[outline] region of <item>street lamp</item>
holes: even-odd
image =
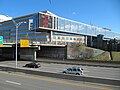
[[[18,29],[21,24],[26,23],[28,23],[24,21],[20,22],[16,22],[14,19],[11,19],[15,26],[16,30],[16,60],[15,58],[16,62],[16,65],[15,65],[17,69],[17,50],[18,52],[17,48],[18,44],[17,46],[18,39],[17,41],[18,35]],[[9,17],[8,14],[6,17],[10,18]]]
[[[12,19],[13,22],[16,28],[16,56],[15,61],[16,59],[16,65],[15,65],[17,69],[17,53],[18,49],[17,51],[18,44],[17,46],[18,38],[18,29],[21,24],[25,23],[27,22],[18,22],[18,23],[14,20]]]

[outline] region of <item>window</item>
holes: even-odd
[[[73,70],[70,68],[66,70],[71,71]]]
[[[60,39],[60,37],[57,38]]]
[[[80,71],[80,69],[77,70]]]
[[[78,71],[75,69],[73,69],[73,71]]]
[[[72,40],[72,38],[69,39]]]
[[[69,40],[68,36],[67,38],[66,36],[66,40]]]
[[[64,39],[64,37],[61,38]]]
[[[56,36],[54,36],[53,39],[56,39]]]

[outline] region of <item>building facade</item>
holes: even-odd
[[[87,44],[92,42],[93,39],[97,37],[98,34],[101,34],[105,36],[103,37],[107,39],[113,38],[120,39],[120,34],[113,32],[112,31],[105,28],[98,27],[93,25],[83,24],[85,23],[78,22],[71,20],[60,17],[48,11],[44,11],[42,12],[36,13],[20,17],[16,18],[15,18],[12,20],[0,22],[0,36],[3,36],[3,44],[10,43],[15,43],[16,37],[16,28],[14,23],[13,20],[17,23],[21,22],[25,22],[27,23],[22,23],[18,28],[18,43],[20,43],[20,40],[24,39],[28,39],[30,44],[32,45],[35,44],[61,44],[59,45],[63,44],[65,45],[69,43],[79,43],[87,45]]]

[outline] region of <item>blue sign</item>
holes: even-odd
[[[0,44],[3,44],[3,36],[0,36]]]

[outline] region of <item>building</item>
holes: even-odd
[[[20,43],[20,40],[24,40],[25,39],[29,40],[29,44],[32,45],[50,44],[53,45],[65,45],[74,43],[78,43],[86,45],[92,45],[92,41],[96,39],[98,37],[96,36],[100,34],[104,35],[104,38],[107,39],[115,38],[120,40],[120,34],[114,32],[108,29],[99,27],[97,26],[86,24],[79,22],[78,22],[64,18],[58,16],[48,11],[42,11],[44,12],[40,12],[19,17],[6,21],[4,21],[0,22],[0,36],[4,37],[3,38],[3,43],[4,47],[6,47],[10,44],[15,44],[16,40],[16,24],[19,24],[18,31],[18,43]],[[27,23],[22,23],[22,22],[26,22]]]
[[[105,38],[113,38],[120,39],[120,34],[113,32],[105,28],[101,28],[96,26],[86,24],[79,22],[74,21],[57,16],[48,11],[43,11],[45,12],[41,12],[28,15],[16,18],[13,19],[17,22],[16,23],[25,21],[26,23],[20,25],[18,29],[18,42],[22,39],[29,39],[31,44],[49,43],[58,44],[63,44],[74,42],[80,42],[84,44],[87,44],[87,40],[90,43],[91,40],[95,38],[98,34],[100,34],[104,35]],[[2,42],[7,43],[15,43],[15,32],[16,34],[15,29],[16,31],[15,26],[12,20],[7,21],[1,22],[0,23],[0,36],[3,36],[4,41]]]

